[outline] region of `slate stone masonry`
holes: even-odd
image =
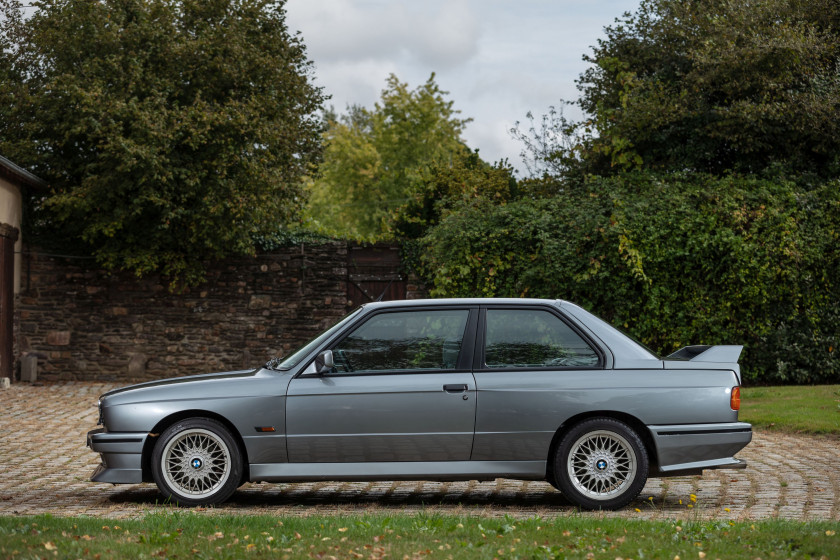
[[[49,256],[31,247],[23,257],[21,291],[16,302],[15,357],[38,356],[38,380],[122,381],[155,379],[171,376],[257,367],[272,356],[286,354],[347,314],[346,288],[348,244],[340,241],[321,245],[299,245],[248,258],[230,260],[209,268],[206,283],[181,293],[170,293],[165,279],[155,276],[141,279],[125,274],[107,274],[88,260]],[[408,297],[419,295],[413,290]]]

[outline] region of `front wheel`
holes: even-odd
[[[637,433],[628,425],[611,417],[587,419],[574,426],[562,439],[554,456],[554,473],[556,486],[569,500],[586,509],[618,509],[628,504],[641,492],[647,479],[649,464],[646,450]]]
[[[189,418],[175,423],[163,432],[153,451],[151,465],[153,478],[161,492],[168,498],[180,505],[193,506],[221,503],[229,498],[240,484],[243,468],[240,450],[229,430],[218,421],[206,418]]]

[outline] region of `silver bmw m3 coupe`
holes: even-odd
[[[747,464],[733,456],[751,441],[751,424],[739,422],[741,346],[688,346],[663,359],[582,308],[566,301],[525,299],[453,299],[382,302],[364,305],[285,359],[275,359],[253,370],[175,378],[126,387],[101,395],[99,428],[88,432],[87,443],[103,460],[91,478],[96,482],[125,483],[155,482],[165,497],[186,506],[218,503],[229,499],[240,485],[248,481],[491,480],[499,477],[548,481],[573,503],[588,509],[613,509],[625,506],[639,494],[648,478],[702,473],[702,469],[745,468]]]

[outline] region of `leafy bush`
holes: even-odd
[[[665,355],[687,344],[743,344],[742,368],[749,380],[762,383],[814,383],[840,380],[840,360],[836,359],[840,327],[840,257],[837,249],[840,232],[840,183],[832,182],[805,192],[791,183],[752,178],[683,175],[626,174],[613,178],[588,178],[584,189],[537,200],[525,198],[498,206],[485,199],[466,200],[455,206],[420,240],[419,265],[433,296],[490,296],[563,298],[580,303]]]
[[[454,151],[447,162],[437,162],[425,171],[422,184],[416,187],[407,201],[393,212],[391,220],[391,230],[403,239],[414,239],[424,236],[428,229],[438,223],[442,215],[462,201],[477,199],[485,199],[497,204],[503,204],[520,196],[519,186],[513,175],[513,169],[504,161],[491,165],[483,161],[479,156],[477,151],[473,152],[464,146],[461,150]]]
[[[337,238],[328,236],[317,232],[304,229],[299,227],[293,228],[281,228],[264,235],[254,235],[253,240],[256,247],[260,250],[268,252],[280,248],[293,246],[303,244],[323,244],[340,240]]]

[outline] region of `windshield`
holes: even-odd
[[[305,357],[334,333],[343,327],[347,323],[360,313],[362,308],[360,307],[352,312],[335,325],[322,333],[302,347],[286,358],[280,363],[272,368],[278,370],[286,370],[290,369],[296,365]]]

